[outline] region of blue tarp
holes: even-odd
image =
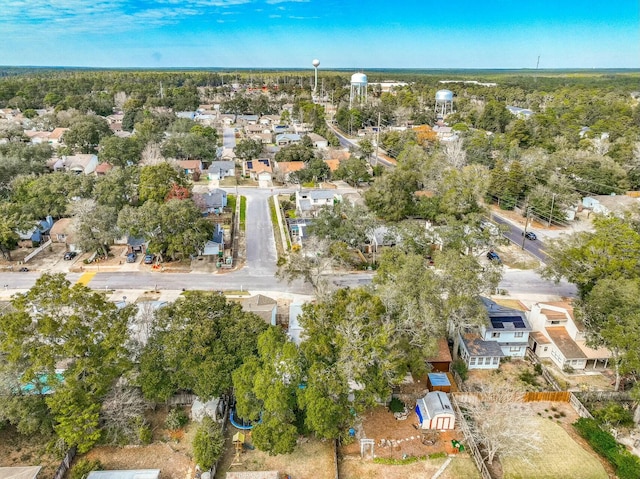
[[[432,386],[449,386],[451,385],[448,377],[445,373],[429,373],[428,376],[429,381]]]

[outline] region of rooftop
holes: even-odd
[[[558,348],[566,359],[586,359],[587,356],[575,341],[571,337],[565,328],[561,326],[545,328],[547,333],[553,342]]]
[[[467,333],[462,336],[462,341],[472,357],[503,357],[504,355],[500,346],[496,341],[484,341],[475,333]]]

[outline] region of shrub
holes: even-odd
[[[429,454],[429,459],[438,459],[447,457],[447,453],[445,452],[439,452],[435,453]]]
[[[526,370],[519,374],[519,379],[526,384],[528,384],[535,387],[539,386],[538,382],[537,381],[537,376],[532,372],[528,370]]]
[[[99,460],[89,460],[84,458],[78,460],[75,465],[71,468],[69,478],[72,479],[84,479],[91,471],[102,470],[103,466]]]
[[[375,457],[372,461],[377,464],[396,465],[405,465],[414,463],[426,459],[426,456],[410,456],[400,459],[389,458]]]
[[[389,404],[389,410],[394,413],[398,413],[403,412],[405,408],[405,405],[400,399],[393,397]]]
[[[542,375],[543,369],[542,370],[542,366],[540,363],[536,363],[534,366],[534,371],[536,375]]]
[[[138,438],[141,444],[150,444],[152,441],[152,432],[150,427],[148,424],[144,424],[139,427],[138,432]]]
[[[458,359],[452,363],[452,368],[460,377],[462,381],[466,381],[468,377],[468,370],[467,366],[463,360],[462,359]]]
[[[187,424],[189,419],[185,411],[181,408],[175,408],[169,412],[165,421],[165,428],[171,430],[175,430],[179,429],[183,427]]]
[[[592,412],[595,418],[601,423],[609,424],[615,426],[633,426],[634,424],[633,414],[618,403],[610,402]]]
[[[221,427],[222,426],[206,415],[197,430],[193,442],[193,453],[195,462],[203,469],[210,469],[219,459],[223,451],[225,439]]]

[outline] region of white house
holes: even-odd
[[[549,303],[537,303],[533,305],[529,314],[529,319],[533,327],[533,331],[530,335],[528,343],[532,351],[540,358],[549,358],[560,368],[570,367],[574,369],[586,369],[589,365],[595,368],[599,365],[606,368],[611,353],[605,348],[594,349],[586,345],[585,326],[574,318],[572,305],[565,302],[551,302]]]
[[[63,167],[67,170],[77,174],[82,174],[89,175],[94,173],[99,163],[96,154],[78,154],[75,155],[63,157]]]
[[[313,144],[314,148],[320,149],[324,149],[328,148],[328,140],[320,135],[315,133],[309,133],[307,136],[310,138]]]
[[[343,197],[332,190],[316,189],[305,189],[296,191],[296,208],[300,213],[311,212],[318,209],[323,206],[332,205],[337,202],[341,202]]]
[[[213,161],[209,167],[207,171],[207,175],[209,180],[220,180],[226,177],[235,177],[235,161]]]
[[[475,331],[469,331],[460,336],[460,354],[469,369],[495,369],[499,367],[501,357],[525,358],[529,338],[529,334],[532,330],[524,311],[503,306],[487,298],[481,298],[487,311],[487,320]]]
[[[441,391],[428,392],[425,397],[418,399],[415,410],[418,417],[421,429],[450,430],[455,429],[455,414],[447,394]]]
[[[284,133],[276,136],[276,146],[286,146],[300,143],[301,139],[300,135],[291,133]]]

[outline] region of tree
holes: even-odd
[[[390,221],[399,221],[411,215],[414,210],[415,198],[414,192],[420,190],[419,183],[419,172],[403,169],[405,168],[397,168],[393,170],[387,170],[381,177],[377,178],[371,187],[365,192],[364,196],[366,205],[381,218]]]
[[[82,250],[87,252],[98,251],[102,256],[106,257],[109,251],[109,247],[120,235],[117,229],[117,224],[118,212],[114,207],[99,205],[93,200],[81,200],[73,204],[71,210],[73,217],[72,227],[76,235],[77,244],[81,247]]]
[[[374,147],[372,143],[368,138],[364,138],[358,142],[358,149],[360,153],[360,158],[366,160],[369,158],[374,151]]]
[[[296,279],[301,278],[312,286],[317,296],[323,296],[329,291],[330,287],[329,282],[325,276],[331,271],[336,263],[335,259],[330,253],[330,242],[320,239],[314,239],[306,242],[305,250],[292,251],[289,255],[285,263],[279,266],[275,276],[280,279],[284,279],[290,282]]]
[[[536,428],[536,423],[533,419],[528,409],[523,403],[522,392],[503,384],[499,385],[487,383],[479,394],[468,396],[463,404],[463,408],[471,418],[470,427],[473,438],[479,446],[485,460],[490,466],[497,455],[502,458],[512,456],[525,459],[539,451],[542,438]]]
[[[489,176],[486,168],[480,165],[470,165],[457,169],[451,168],[445,172],[439,191],[441,195],[440,206],[441,210],[444,214],[453,216],[458,219],[464,218],[470,214],[476,213],[481,210],[481,203],[487,192],[489,184]]]
[[[312,148],[308,148],[301,144],[294,144],[281,148],[276,154],[274,159],[278,162],[303,161],[306,163],[308,163],[315,158],[315,154]]]
[[[336,205],[322,207],[319,211],[316,218],[309,229],[309,233],[316,236],[321,239],[325,239],[343,242],[352,247],[360,247],[370,240],[372,234],[377,225],[377,221],[365,207],[360,205],[354,205],[347,201],[334,204]]]
[[[225,440],[221,425],[208,416],[205,416],[197,430],[193,440],[193,453],[196,464],[200,466],[202,470],[209,470],[215,464],[221,456],[224,449]]]
[[[350,185],[355,187],[362,183],[367,183],[370,181],[371,177],[365,160],[352,156],[348,160],[342,161],[336,170],[333,174],[333,178],[346,181]]]
[[[241,417],[256,420],[261,418],[261,422],[255,425],[252,431],[255,443],[258,448],[271,454],[291,453],[295,447],[298,434],[295,424],[297,408],[296,394],[303,377],[302,366],[297,346],[289,341],[281,329],[269,328],[258,337],[258,354],[254,360],[246,362],[232,374],[237,401],[237,410]]]
[[[593,347],[605,347],[611,352],[612,356],[611,360],[616,374],[615,391],[619,390],[622,374],[640,372],[640,279],[610,278],[603,278],[596,283],[583,300],[579,301],[576,310],[576,315],[583,321],[588,332],[588,342]]]
[[[74,150],[83,153],[95,153],[99,144],[104,137],[113,135],[107,123],[103,118],[91,115],[77,117],[72,123],[69,129],[64,135],[65,144]]]
[[[126,205],[135,203],[137,199],[137,186],[139,183],[140,168],[133,166],[131,167],[116,167],[110,170],[106,175],[98,177],[95,182],[92,196],[99,205],[112,207],[119,211]]]
[[[35,391],[42,391],[45,386],[54,390],[54,394],[47,395],[45,401],[56,432],[68,445],[77,444],[79,451],[85,452],[100,438],[99,423],[100,404],[115,379],[130,367],[129,352],[126,347],[128,335],[127,326],[134,313],[132,306],[119,309],[102,295],[94,292],[79,283],[73,286],[61,275],[44,273],[28,292],[14,296],[12,300],[13,310],[0,316],[0,352],[6,360],[0,368],[8,367],[21,372],[20,380],[22,384],[34,384]],[[56,365],[60,359],[64,359],[67,365],[62,377],[56,373]]]
[[[205,401],[229,391],[232,385],[231,374],[248,358],[256,353],[258,335],[266,329],[266,324],[256,315],[244,312],[238,303],[228,303],[222,294],[199,291],[189,291],[173,303],[157,311],[157,320],[148,343],[141,355],[139,383],[146,398],[157,400],[165,400],[178,390],[192,391]]]
[[[293,183],[297,183],[301,184],[306,183],[323,181],[329,178],[330,174],[331,174],[329,166],[320,158],[313,158],[307,163],[303,169],[290,173],[290,181]]]
[[[595,231],[575,233],[566,239],[560,239],[552,242],[547,246],[548,264],[543,270],[543,276],[559,281],[562,277],[577,285],[580,297],[584,298],[599,281],[605,279],[634,279],[640,277],[640,233],[628,219],[613,217],[596,217],[593,221]]]
[[[495,133],[503,133],[506,127],[512,119],[512,115],[506,108],[504,104],[495,100],[489,100],[485,106],[483,111],[478,120],[477,125],[480,128],[491,131]]]
[[[138,164],[141,158],[141,153],[145,145],[135,137],[122,138],[115,136],[108,136],[101,139],[99,147],[99,159],[112,165],[124,167]]]
[[[11,261],[11,251],[16,248],[20,238],[16,231],[21,225],[23,223],[14,208],[8,203],[0,203],[0,252],[5,259]]]
[[[186,257],[200,254],[207,240],[211,238],[213,230],[212,224],[203,217],[200,211],[191,199],[173,199],[159,205],[153,201],[148,201],[138,208],[126,206],[119,212],[117,225],[120,230],[131,236],[146,238],[149,242],[149,251],[162,257],[167,256],[174,260],[180,257]]]
[[[136,443],[140,441],[140,429],[148,426],[144,417],[144,412],[149,408],[149,404],[144,399],[139,389],[120,382],[117,382],[111,389],[102,402],[100,413],[100,421],[103,426],[103,438],[106,443],[115,444],[121,443],[122,439],[126,439],[128,443]]]
[[[237,143],[234,150],[237,157],[245,161],[253,160],[259,157],[263,150],[263,146],[261,141],[249,138],[241,140]]]
[[[163,162],[156,165],[143,166],[140,171],[140,182],[138,188],[138,196],[141,203],[148,201],[152,201],[156,203],[161,203],[166,199],[173,185],[187,186],[187,182],[184,173],[167,162]]]

